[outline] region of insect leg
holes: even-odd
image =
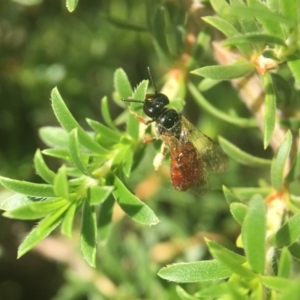
[[[151,123],[155,121],[153,120],[146,120],[137,114],[136,112],[129,110],[130,114],[134,116],[139,122],[145,124],[145,125],[149,125]]]
[[[162,163],[168,150],[168,149],[164,143],[163,142],[161,150],[155,157],[153,161],[153,164],[155,171],[159,171],[158,170]]]

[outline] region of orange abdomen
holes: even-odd
[[[197,185],[202,180],[204,175],[203,170],[203,165],[200,158],[199,154],[194,146],[191,142],[186,142],[183,147],[172,149],[171,152],[170,162],[171,176],[172,183],[175,189],[182,191],[186,190],[193,186]]]

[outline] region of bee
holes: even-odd
[[[208,172],[222,172],[227,170],[229,165],[227,157],[219,145],[192,125],[189,121],[173,108],[166,107],[169,103],[168,97],[164,94],[157,91],[156,85],[149,67],[147,68],[151,82],[154,88],[154,94],[147,94],[144,101],[129,99],[123,99],[121,101],[142,103],[144,112],[150,119],[146,120],[132,111],[130,111],[139,122],[148,125],[153,122],[155,122],[156,133],[157,137],[163,141],[164,145],[162,153],[164,157],[169,150],[170,153],[170,169],[171,181],[174,188],[179,191],[185,191],[192,188],[197,194],[204,195],[208,190]]]

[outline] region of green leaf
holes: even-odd
[[[103,97],[101,100],[101,113],[104,120],[108,126],[112,129],[116,131],[118,131],[118,130],[110,114],[109,108],[108,101],[107,97]]]
[[[102,139],[108,139],[114,142],[119,142],[120,139],[122,135],[117,131],[110,128],[96,121],[90,119],[86,119],[87,123],[99,134],[104,138]]]
[[[234,263],[240,265],[246,262],[246,257],[238,254],[226,248],[220,244],[207,238],[205,238],[205,241],[212,255],[223,264],[229,266],[219,259],[220,253],[222,256],[222,260],[226,257],[230,260],[234,261]],[[216,257],[213,255],[217,253],[218,254],[217,257]]]
[[[254,44],[273,45],[279,45],[287,47],[286,46],[285,41],[279,37],[267,34],[259,33],[247,33],[249,34],[244,34],[240,36],[236,37],[232,37],[223,42],[223,46],[234,46],[252,43]]]
[[[54,182],[54,186],[53,186],[55,193],[57,196],[65,199],[69,199],[69,192],[66,167],[65,165],[62,165],[59,169],[55,177]]]
[[[280,6],[280,10],[283,16],[284,16],[288,19],[295,22],[295,25],[299,20],[299,1],[297,0],[291,0],[287,1],[278,1]],[[287,26],[287,30],[289,29]]]
[[[242,237],[246,255],[248,261],[253,271],[263,274],[265,267],[265,256],[266,248],[265,244],[266,232],[266,211],[265,204],[263,198],[259,195],[254,195],[251,199],[249,205],[248,211],[244,220],[242,228]]]
[[[249,154],[243,151],[227,140],[221,137],[218,138],[220,144],[222,148],[226,154],[234,159],[238,162],[242,164],[254,167],[268,167],[271,165],[272,161],[267,159],[260,158]]]
[[[44,197],[56,197],[52,186],[47,184],[40,184],[23,181],[15,180],[8,178],[0,176],[0,183],[6,188],[15,192],[31,196]]]
[[[112,225],[112,219],[113,209],[115,202],[114,198],[111,196],[101,203],[100,208],[100,210],[98,214],[98,232],[99,238],[102,242],[106,240],[110,231],[110,229]]]
[[[58,211],[48,216],[38,223],[38,225],[32,230],[19,247],[18,252],[18,259],[35,246],[42,240],[48,236],[60,223],[62,219],[62,215],[63,215],[67,207],[66,205],[65,207],[63,207]]]
[[[72,237],[72,232],[75,215],[77,208],[77,206],[75,202],[70,205],[69,206],[63,218],[63,220],[61,226],[61,233],[69,238]]]
[[[279,12],[277,13],[273,13],[275,12],[271,9],[268,13],[267,11],[263,11],[260,9],[247,6],[241,7],[242,6],[237,6],[235,7],[230,9],[230,14],[233,15],[237,16],[242,15],[247,15],[247,17],[257,18],[255,17],[263,18],[266,20],[271,20],[274,22],[282,23],[280,25],[286,24],[287,25],[293,27],[296,25],[294,20],[292,20],[286,17],[279,13],[281,9],[277,10]],[[259,30],[254,30],[257,31]]]
[[[283,278],[272,276],[262,276],[261,278],[261,282],[268,288],[272,290],[279,291],[283,291],[287,289],[290,284],[291,281],[285,278]]]
[[[51,199],[40,201],[32,202],[12,210],[10,210],[4,213],[3,216],[10,218],[25,220],[32,220],[41,218],[46,216],[60,209],[65,206],[68,202],[67,200],[59,198],[55,198],[57,199]]]
[[[290,218],[276,233],[275,235],[271,237],[270,242],[275,246],[278,248],[282,248],[282,247],[291,245],[293,243],[299,238],[300,234],[300,213],[297,213]]]
[[[119,94],[121,98],[126,98],[124,99],[131,97],[133,92],[132,89],[131,85],[126,74],[122,68],[120,68],[116,70],[114,74],[114,85],[115,89]]]
[[[241,265],[246,262],[246,258],[233,252],[219,244],[213,241],[211,241],[207,239],[205,239],[208,246],[211,254],[216,259],[222,264],[232,270],[232,272],[237,274],[243,278],[247,278],[250,279],[256,276],[255,275],[251,270],[250,270],[243,266]]]
[[[229,80],[241,77],[246,75],[251,72],[255,70],[255,65],[251,62],[244,61],[240,61],[233,64],[225,66],[221,65],[208,66],[204,67],[191,71],[191,73],[196,75],[201,76],[212,79],[219,80]]]
[[[66,161],[71,162],[71,160],[69,152],[67,149],[55,148],[57,149],[48,149],[42,150],[42,154],[53,157],[61,159]]]
[[[139,136],[139,123],[136,118],[132,115],[130,114],[127,120],[127,131],[131,137],[135,140],[137,140]],[[145,98],[146,92],[148,85],[148,80],[143,80],[138,86],[135,90],[133,95],[133,99],[143,101]],[[130,106],[130,108],[132,108],[136,107],[136,103],[131,103]],[[131,151],[132,153],[134,152],[132,151]]]
[[[170,55],[166,37],[168,34],[166,31],[166,25],[165,20],[166,10],[164,6],[160,5],[159,5],[157,6],[156,6],[154,11],[152,15],[151,31],[153,36],[153,41],[155,49],[159,56],[162,61],[168,62],[169,60]]]
[[[153,211],[144,203],[131,193],[117,176],[115,176],[114,184],[116,188],[113,192],[114,197],[124,212],[128,215],[135,221],[149,226],[157,224],[159,221],[157,217]]]
[[[78,0],[66,0],[66,4],[67,8],[69,11],[69,12],[73,12],[75,9],[78,3]]]
[[[88,195],[89,201],[91,205],[95,205],[100,203],[106,200],[109,195],[111,194],[114,189],[114,186],[93,186],[88,188]]]
[[[276,97],[274,89],[272,80],[271,75],[267,72],[268,73],[264,74],[263,79],[265,90],[265,104],[264,125],[264,149],[266,149],[271,141],[276,121]]]
[[[89,177],[93,177],[93,176],[88,170],[84,161],[83,160],[81,153],[81,151],[78,138],[78,132],[76,127],[75,129],[70,132],[69,145],[69,151],[72,161],[78,170],[83,174]]]
[[[242,203],[234,202],[230,204],[230,211],[236,221],[240,223],[242,225],[246,216],[248,211],[248,207]]]
[[[284,139],[282,143],[278,149],[272,162],[271,169],[271,181],[272,185],[275,189],[279,191],[283,189],[284,177],[283,173],[285,165],[289,155],[292,143],[292,136],[290,131],[289,130],[286,134]]]
[[[188,83],[188,88],[191,93],[198,104],[204,109],[212,115],[231,124],[233,124],[242,127],[256,128],[257,126],[257,122],[253,119],[240,118],[232,116],[217,109],[208,102],[203,96],[196,87],[192,83]]]
[[[293,257],[294,258],[300,261],[300,244],[297,242],[294,243],[288,247],[290,252]]]
[[[230,204],[236,202],[240,202],[240,199],[229,189],[225,186],[223,185],[222,187],[225,198],[228,204]]]
[[[84,203],[82,219],[81,228],[81,250],[85,259],[88,263],[90,265],[94,267],[96,266],[96,262],[97,240],[97,227],[96,214],[95,207],[91,205],[90,204],[88,200],[85,200]]]
[[[223,296],[228,294],[228,282],[219,282],[216,284],[214,284],[210,286],[206,287],[195,293],[195,296],[199,298],[200,299],[204,298],[205,300],[206,298],[213,299],[222,299]]]
[[[164,279],[173,282],[181,283],[185,283],[205,281],[210,281],[227,278],[232,275],[232,271],[216,260],[210,260],[206,261],[203,261],[187,263],[179,263],[167,266],[161,269],[158,273],[159,276]]]
[[[292,73],[299,86],[300,84],[300,58],[298,56],[294,55],[289,57],[288,58],[287,62],[290,69]]]
[[[288,248],[284,247],[281,251],[280,256],[278,267],[278,276],[281,277],[289,278],[291,274],[292,266],[292,258]]]
[[[232,24],[225,20],[218,17],[209,16],[205,17],[202,17],[203,20],[214,27],[220,31],[228,37],[231,37],[240,35],[240,33]],[[240,52],[245,56],[249,56],[252,52],[252,47],[249,45],[238,45],[237,47]]]
[[[274,20],[274,15],[272,11],[262,2],[257,0],[247,0],[247,2],[250,8],[258,9],[257,10],[255,17],[263,26],[263,30],[267,32],[268,34],[279,37],[279,38],[284,39],[284,35],[282,30],[281,25],[276,18]],[[270,15],[268,16],[270,17],[266,17],[266,14]]]
[[[30,203],[34,203],[38,200],[33,200],[26,196],[22,194],[14,194],[14,195],[10,197],[5,199],[4,201],[0,203],[0,209],[6,211],[8,211],[13,210],[28,204]]]
[[[257,32],[258,30],[258,25],[255,19],[255,16],[251,16],[250,14],[244,13],[240,13],[239,9],[243,10],[248,11],[249,7],[248,8],[244,2],[245,1],[235,0],[231,0],[231,8],[230,13],[234,16],[236,17],[244,31],[244,32],[248,33]]]
[[[51,147],[55,147],[66,148],[68,147],[68,144],[69,136],[66,130],[60,127],[47,126],[39,129],[39,133],[40,137],[45,144]]]
[[[78,123],[71,114],[58,91],[57,88],[54,88],[51,93],[51,98],[52,102],[53,110],[58,120],[64,129],[70,132],[76,127],[78,131],[78,137],[81,145],[93,152],[94,152],[100,155],[104,155],[109,152],[101,146],[87,133],[84,130]]]
[[[278,297],[276,300],[281,300],[294,299],[298,299],[300,294],[300,277],[298,276],[297,278],[292,281],[290,279],[288,286],[287,284],[284,290]]]
[[[55,174],[52,170],[49,169],[45,162],[39,149],[37,149],[37,150],[34,157],[34,163],[37,174],[48,183],[53,185]]]
[[[180,286],[176,286],[176,291],[181,300],[197,300],[200,299],[193,296],[188,293]]]
[[[255,194],[259,194],[263,196],[267,196],[273,191],[272,187],[247,187],[245,188],[232,188],[233,193],[242,201],[247,201]]]

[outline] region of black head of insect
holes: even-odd
[[[165,94],[157,92],[157,88],[150,69],[149,67],[147,68],[151,82],[154,88],[154,94],[146,94],[145,100],[143,101],[131,99],[121,99],[124,101],[128,102],[132,102],[143,103],[143,110],[145,114],[153,120],[157,120],[162,114],[166,109],[165,106],[169,104],[169,100],[167,96]]]

